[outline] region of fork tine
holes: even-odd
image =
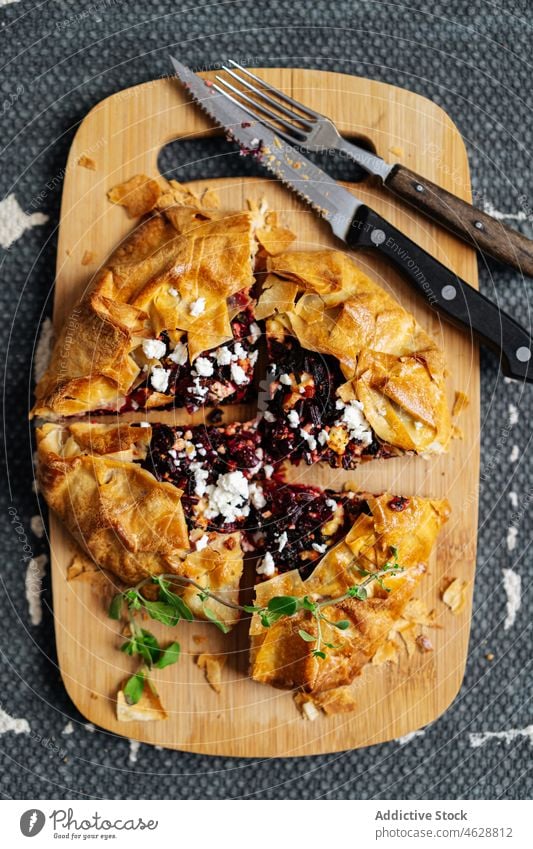
[[[256,75],[233,60],[229,59],[229,63],[238,69],[243,73],[262,85],[269,92],[276,95],[290,105],[306,113],[311,118],[316,121],[323,117],[321,114],[293,99],[282,91],[267,83]]]
[[[280,103],[267,95],[263,90],[259,89],[226,66],[222,66],[223,70],[240,83],[249,91],[251,91],[260,98],[293,121],[302,124],[308,130],[312,130],[312,123],[304,117],[288,109]],[[272,91],[281,95],[276,89],[272,89]]]
[[[300,143],[298,140],[292,137],[270,124],[270,122],[266,120],[262,120],[258,119],[257,114],[246,105],[235,98],[227,91],[215,83],[212,87],[218,92],[245,111],[251,117],[256,120],[260,120],[261,124],[270,129],[290,144],[293,145]]]
[[[305,138],[305,131],[298,128],[292,125],[263,105],[258,103],[242,91],[233,86],[232,84],[217,75],[216,79],[229,89],[232,92],[251,106],[269,116],[284,127],[288,134],[283,136],[292,135],[292,141],[303,141]],[[265,120],[248,107],[247,112],[252,115],[255,119],[260,121],[269,127],[273,132],[281,134],[278,128],[271,123]],[[291,137],[287,139],[291,142]]]

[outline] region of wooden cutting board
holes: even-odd
[[[471,403],[458,422],[464,437],[453,441],[449,455],[429,461],[406,458],[368,464],[352,474],[319,467],[293,469],[291,478],[340,488],[347,480],[370,490],[450,498],[453,513],[439,540],[420,594],[437,614],[438,627],[431,632],[434,652],[401,657],[398,665],[368,666],[354,686],[359,708],[353,713],[309,721],[301,718],[290,694],[257,684],[248,678],[247,622],[243,623],[226,639],[213,626],[180,624],[176,634],[153,622],[153,629],[163,640],[180,639],[183,653],[179,663],[156,674],[155,681],[170,716],[166,721],[120,724],[115,717],[115,693],[120,682],[134,669],[133,661],[116,650],[121,642],[118,623],[107,619],[102,580],[87,575],[67,582],[65,573],[73,555],[73,543],[55,519],[51,517],[53,591],[58,655],[64,683],[72,700],[87,719],[110,732],[167,747],[207,754],[262,757],[318,754],[365,746],[396,738],[435,720],[453,701],[461,685],[467,653],[475,566],[479,462],[479,356],[469,337],[442,323],[390,268],[373,257],[356,256],[360,265],[403,303],[438,340],[448,354],[450,402],[456,389],[467,393]],[[107,202],[106,190],[140,172],[156,177],[159,150],[170,141],[214,134],[202,112],[188,103],[178,83],[165,78],[122,91],[99,103],[82,122],[71,148],[64,184],[57,265],[55,321],[58,328],[97,268],[132,226],[123,209]],[[467,156],[462,139],[449,117],[437,105],[415,94],[377,82],[334,73],[280,69],[260,70],[258,74],[318,111],[328,114],[346,135],[368,140],[384,158],[402,163],[467,200],[471,199]],[[474,251],[367,181],[353,187],[366,202],[469,282],[477,286],[477,266]],[[215,182],[223,207],[242,208],[248,199],[265,198],[299,236],[297,248],[341,247],[323,224],[286,189],[267,179],[220,179]],[[211,691],[193,657],[204,651],[228,653],[220,696]],[[459,615],[453,615],[440,599],[443,582],[458,577],[468,582],[468,603]],[[187,413],[154,413],[142,418],[191,421]],[[254,411],[242,408],[227,411],[226,418],[239,419]],[[79,163],[82,156],[93,159],[94,171]]]

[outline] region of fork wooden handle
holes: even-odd
[[[398,196],[441,224],[481,251],[517,269],[524,274],[533,276],[533,241],[508,227],[492,217],[402,165],[395,165],[384,184]]]

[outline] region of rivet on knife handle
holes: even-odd
[[[432,308],[463,328],[469,328],[487,344],[502,355],[502,369],[506,375],[515,379],[533,382],[533,340],[530,334],[513,319],[480,293],[365,205],[357,210],[345,240],[352,249],[371,248],[383,255],[405,275],[409,281],[425,297]]]
[[[384,183],[391,191],[475,246],[479,251],[484,252],[530,276],[533,276],[533,242],[521,234],[507,227],[499,221],[428,180],[421,177],[403,165],[395,165]]]

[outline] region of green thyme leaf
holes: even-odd
[[[180,654],[180,644],[177,642],[173,642],[163,650],[156,664],[157,668],[162,669],[178,661]]]
[[[121,651],[131,656],[137,654],[137,646],[135,638],[131,638],[121,645]]]
[[[269,600],[267,607],[269,612],[277,617],[286,616],[291,616],[297,612],[299,599],[293,596],[275,596]]]
[[[341,620],[339,621],[330,623],[335,627],[340,630],[346,630],[349,628],[350,624],[349,620]]]
[[[122,607],[124,601],[124,597],[122,593],[117,593],[113,598],[111,602],[108,611],[108,617],[115,620],[119,620],[120,618]]]
[[[262,610],[262,608],[259,608],[252,605],[243,605],[242,607],[243,611],[251,614],[260,613]]]
[[[160,600],[169,604],[175,608],[180,617],[188,621],[194,621],[194,616],[188,605],[186,603],[180,596],[170,590],[170,584],[165,581],[162,580],[158,581],[160,589]]]
[[[136,635],[136,647],[137,651],[143,658],[149,666],[158,662],[161,654],[161,650],[157,638],[150,632],[144,629],[141,629]]]
[[[300,638],[307,642],[314,642],[316,641],[316,637],[308,632],[302,629],[299,629],[298,632]]]
[[[124,687],[124,694],[126,701],[129,705],[137,704],[141,698],[144,688],[146,677],[145,672],[141,670],[131,677],[129,679]]]
[[[230,630],[228,626],[219,619],[213,610],[205,606],[205,603],[203,606],[203,611],[208,619],[220,629],[222,633],[227,634]]]
[[[152,601],[144,600],[144,606],[150,617],[166,625],[175,626],[179,621],[180,615],[174,606],[162,601]]]
[[[312,652],[314,658],[315,657],[323,659],[326,659],[326,655],[323,651],[317,650],[316,650]]]
[[[142,601],[137,590],[133,589],[125,591],[124,595],[126,599],[129,607],[133,610],[140,610],[142,606]]]
[[[317,606],[316,602],[311,601],[306,595],[302,600],[301,604],[302,604],[303,609],[313,612],[317,610]]]
[[[367,597],[367,590],[362,586],[354,586],[347,591],[350,597],[356,598],[360,600],[365,600]]]

